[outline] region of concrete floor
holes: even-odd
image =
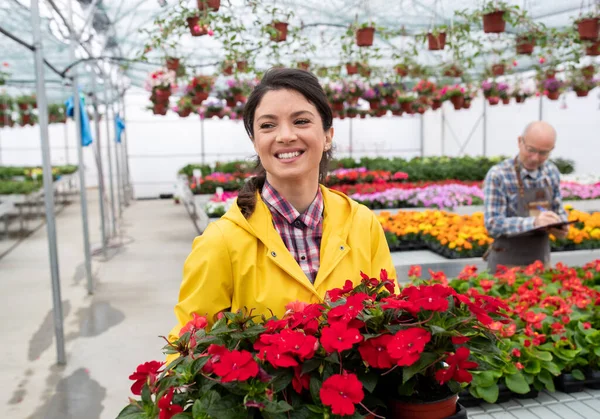
[[[52,297],[46,229],[42,228],[21,243],[0,261],[0,314],[3,343],[0,350],[0,386],[5,389],[0,397],[3,413],[1,418],[95,419],[114,418],[127,403],[131,383],[127,378],[141,362],[164,358],[161,352],[162,340],[157,336],[167,334],[175,322],[173,310],[180,284],[182,267],[196,233],[184,208],[173,204],[173,200],[133,202],[123,213],[122,229],[125,246],[111,250],[108,262],[100,256],[94,257],[95,294],[91,296],[87,294],[82,245],[82,225],[78,202],[68,207],[57,216],[59,268],[61,280],[67,365],[60,367],[56,365],[56,350],[52,312]],[[100,241],[99,212],[96,191],[89,191],[90,230],[92,247],[97,248]]]

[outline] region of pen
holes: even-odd
[[[540,212],[544,212],[547,210],[543,207],[538,205],[537,208]]]

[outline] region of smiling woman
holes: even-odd
[[[221,219],[209,225],[203,234],[195,239],[192,251],[185,263],[184,277],[175,311],[179,324],[171,332],[170,339],[174,340],[181,336],[180,328],[195,315],[206,316],[211,324],[223,310],[253,310],[253,315],[282,316],[286,305],[295,301],[310,303],[322,302],[327,290],[341,286],[349,278],[355,278],[356,284],[361,280],[355,273],[360,272],[377,277],[382,269],[386,269],[390,278],[395,278],[395,270],[381,224],[371,211],[343,194],[320,185],[325,178],[332,155],[332,113],[325,94],[316,77],[307,71],[292,69],[269,70],[250,96],[245,107],[244,124],[258,156],[257,174],[246,182],[235,203]]]

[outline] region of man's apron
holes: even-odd
[[[512,237],[501,236],[495,239],[490,248],[487,256],[488,268],[491,273],[495,273],[497,265],[502,265],[510,267],[521,267],[526,266],[538,260],[542,261],[547,266],[550,261],[550,247],[549,234],[543,230]],[[524,189],[523,183],[517,158],[515,158],[514,163],[519,192],[517,204],[517,217],[536,217],[540,212],[539,206],[546,210],[551,210],[551,193],[548,180],[544,179],[545,187]]]

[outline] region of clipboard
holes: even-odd
[[[570,225],[578,223],[578,221],[565,221],[567,222],[562,222],[550,224],[545,226],[534,228],[534,229],[512,235],[507,236],[510,237],[516,237],[539,233],[546,232],[550,229],[555,228],[561,228],[561,227]]]

